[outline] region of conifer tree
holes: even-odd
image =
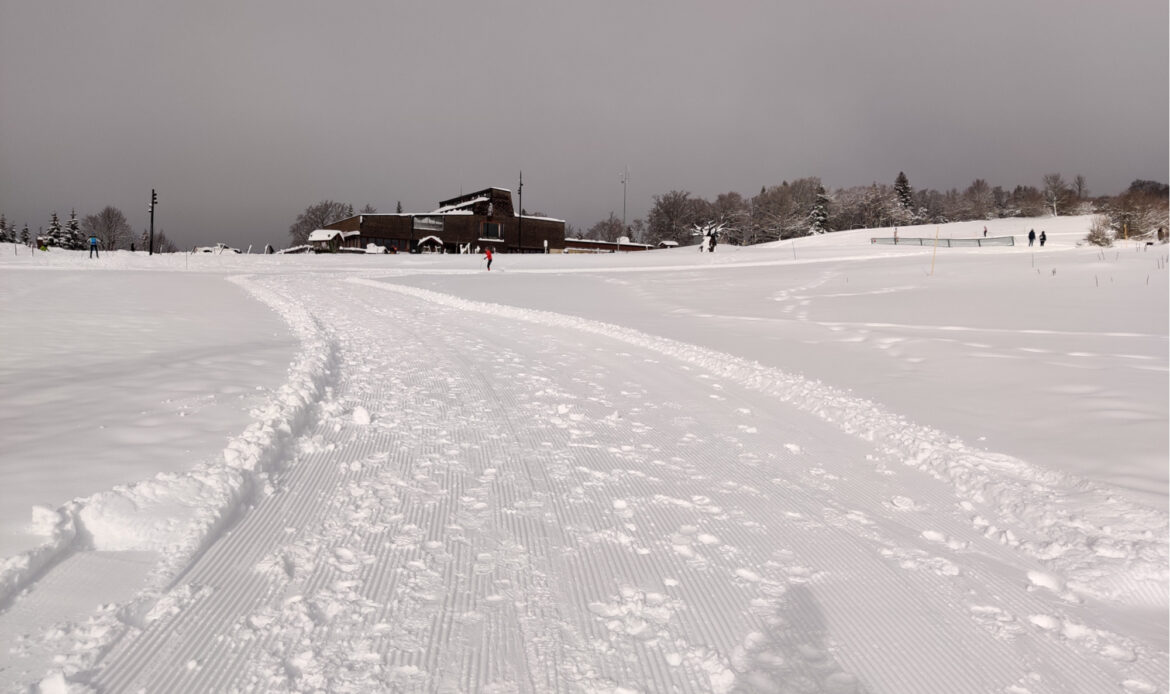
[[[9,237],[8,225],[6,215],[0,214],[0,243],[13,241],[15,239]]]
[[[61,224],[57,214],[55,211],[51,213],[51,219],[45,242],[48,247],[66,247],[66,239],[64,229]]]
[[[828,231],[827,226],[829,215],[828,209],[830,200],[823,186],[818,186],[814,205],[809,215],[809,229],[812,234],[823,234]]]
[[[913,209],[913,191],[904,172],[899,172],[894,185],[895,192],[898,204],[908,211]]]
[[[66,236],[69,250],[84,250],[86,246],[86,240],[80,229],[80,224],[75,209],[72,209],[70,218],[66,224]]]
[[[22,229],[20,239],[21,243],[28,246],[30,239],[30,234],[27,222]]]

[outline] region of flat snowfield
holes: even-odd
[[[484,692],[1165,693],[1170,688],[1168,515],[1170,287],[1167,246],[1128,242],[1109,249],[1079,246],[1090,219],[1071,217],[901,228],[899,238],[1015,236],[1015,247],[957,248],[870,244],[894,230],[863,230],[700,254],[695,247],[616,255],[497,256],[489,273],[474,255],[257,256],[42,253],[0,246],[0,423],[6,436],[0,455],[0,689],[9,692]],[[1047,246],[1027,247],[1028,228],[1047,231]]]

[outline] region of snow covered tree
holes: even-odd
[[[1114,234],[1110,227],[1111,223],[1109,218],[1103,215],[1098,215],[1093,218],[1090,228],[1090,232],[1084,239],[1092,245],[1108,247],[1113,245]]]
[[[27,222],[22,229],[20,237],[21,244],[28,245],[30,241],[30,233]]]
[[[324,200],[305,209],[290,227],[288,232],[293,245],[302,245],[306,243],[311,232],[320,229],[333,222],[354,216],[353,206],[330,200]]]
[[[0,214],[0,243],[15,241],[14,237],[9,238],[8,223],[5,215]]]
[[[98,237],[102,250],[117,250],[128,246],[132,231],[124,214],[117,208],[108,206],[96,215],[87,215],[82,221],[81,227],[83,232],[87,237],[92,234]]]
[[[966,210],[965,218],[986,220],[995,217],[995,197],[989,184],[983,179],[975,179],[963,194]]]
[[[823,234],[828,231],[827,224],[829,216],[829,209],[831,201],[823,186],[818,186],[816,193],[816,199],[813,207],[808,216],[808,227],[811,234]]]
[[[899,172],[894,184],[893,193],[894,199],[888,207],[888,224],[903,225],[912,224],[921,220],[915,205],[914,193],[904,172]]]
[[[1053,216],[1059,215],[1059,209],[1063,208],[1068,201],[1070,194],[1070,189],[1059,173],[1052,173],[1044,176],[1044,197],[1046,205],[1049,207]]]
[[[914,194],[907,177],[904,172],[900,171],[895,181],[894,190],[898,204],[907,211],[912,211],[914,207]]]
[[[75,209],[72,209],[70,218],[66,224],[66,228],[67,248],[71,250],[84,250],[86,247],[86,240],[80,228],[80,224]]]
[[[45,241],[47,246],[54,247],[66,248],[68,244],[67,236],[56,212],[51,212],[51,218]]]

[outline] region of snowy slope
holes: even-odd
[[[280,389],[271,390],[221,454],[131,486],[102,490],[41,515],[55,533],[37,552],[14,555],[0,569],[1,680],[7,688],[74,686],[106,691],[475,691],[1154,692],[1167,690],[1167,280],[1165,248],[1078,249],[1086,218],[1032,221],[1052,238],[1047,248],[921,250],[869,245],[873,230],[699,256],[690,248],[617,257],[498,257],[490,275],[471,257],[158,259],[209,279],[230,280],[281,316],[301,344]],[[105,268],[62,254],[4,260],[19,275],[136,278],[147,292],[160,286],[146,259],[112,253]],[[78,576],[121,562],[144,566],[133,589],[87,608]],[[953,225],[939,234],[970,235],[969,226]]]

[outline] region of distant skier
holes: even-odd
[[[1046,232],[1042,230],[1041,234],[1040,232],[1039,239],[1040,245],[1042,248],[1045,244],[1046,240]]]
[[[1028,238],[1028,245],[1033,246],[1036,236],[1034,229],[1029,231]]]
[[[983,231],[983,237],[987,238],[987,228],[988,227],[984,226]]]
[[[486,266],[488,271],[490,271],[493,257],[492,249],[489,247],[485,248],[485,252]]]
[[[89,257],[92,258],[96,256],[100,258],[99,247],[99,242],[96,234],[91,234],[88,239],[89,243],[90,254]]]
[[[715,250],[718,240],[716,231],[712,231],[709,238],[709,245],[708,252],[712,253],[716,251]]]

